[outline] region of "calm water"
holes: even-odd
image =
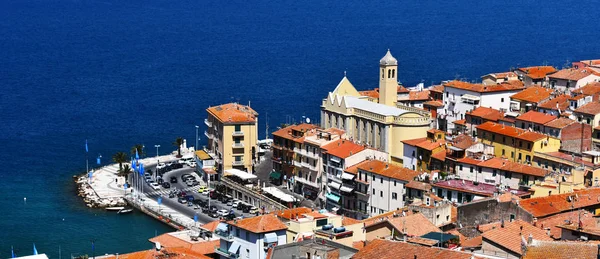
[[[231,101],[248,102],[260,113],[261,139],[267,110],[271,129],[291,118],[298,122],[303,115],[318,120],[320,100],[337,84],[346,70],[350,80],[360,89],[377,87],[378,61],[388,47],[400,62],[399,77],[405,85],[459,78],[474,80],[486,73],[506,71],[512,67],[541,64],[563,65],[567,61],[600,57],[600,25],[592,10],[598,3],[594,1],[522,1],[516,2],[466,0],[457,5],[451,1],[365,1],[351,0],[339,3],[291,1],[219,1],[11,0],[0,0],[0,143],[0,208],[3,212],[0,222],[0,257],[9,258],[11,245],[19,255],[30,254],[33,241],[39,250],[56,259],[61,245],[63,258],[72,253],[91,253],[90,240],[96,240],[96,254],[132,251],[149,248],[148,238],[170,229],[140,214],[122,216],[86,208],[75,195],[70,176],[85,169],[84,139],[89,139],[90,157],[102,154],[105,162],[115,151],[127,151],[136,142],[151,147],[160,143],[162,153],[172,150],[171,142],[179,135],[194,143],[195,124],[202,124],[207,106]],[[147,152],[154,155],[154,147]]]

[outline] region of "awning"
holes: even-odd
[[[285,202],[295,202],[296,200],[293,196],[285,193],[275,187],[265,187],[261,189],[265,192]]]
[[[345,192],[350,193],[353,191],[353,188],[348,187],[346,186],[342,186],[340,189],[340,190]]]
[[[258,177],[255,175],[251,174],[247,172],[236,169],[227,169],[229,170],[225,170],[224,175],[226,176],[230,175],[234,175],[238,177],[243,180],[255,179]]]
[[[278,238],[276,234],[274,233],[268,233],[266,234],[265,235],[264,242],[267,243],[276,243],[278,242]]]
[[[236,254],[240,247],[240,243],[236,242],[233,242],[229,249],[228,250],[229,253],[232,254]]]
[[[340,198],[341,197],[332,193],[328,193],[327,195],[326,193],[326,198],[331,200],[337,203],[338,201],[339,203]]]
[[[465,94],[460,98],[474,101],[479,101],[480,99],[480,97],[468,94]]]
[[[223,232],[227,232],[228,230],[228,224],[224,223],[219,223],[217,226],[216,230]]]
[[[455,151],[463,151],[464,149],[453,146],[449,146],[448,148]]]
[[[420,237],[425,238],[435,240],[441,243],[444,243],[452,239],[456,239],[459,237],[454,235],[438,232],[430,232]]]
[[[341,159],[337,157],[333,156],[330,156],[330,160],[334,162],[339,163],[341,162]]]
[[[328,186],[335,189],[339,189],[341,185],[342,184],[332,181]]]
[[[281,172],[273,171],[272,173],[271,171],[270,178],[275,179],[280,179],[282,175]]]
[[[342,175],[342,179],[348,180],[352,180],[355,176],[355,175],[348,173],[344,172]]]

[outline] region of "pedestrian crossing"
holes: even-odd
[[[165,189],[161,188],[161,190],[146,193],[147,196],[168,196],[172,189]],[[196,186],[188,187],[184,189],[182,189],[184,191],[187,193],[197,193],[199,188],[202,186],[198,185]],[[181,190],[181,189],[177,189],[180,190]]]

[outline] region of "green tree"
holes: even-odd
[[[131,154],[134,155],[136,154],[136,149],[140,157],[144,157],[145,156],[144,145],[140,144],[135,144],[131,149]]]
[[[120,176],[127,177],[132,171],[132,170],[129,165],[125,164],[127,165],[124,165],[122,169],[119,171],[118,175]]]
[[[119,171],[122,171],[123,169],[123,168],[122,164],[128,160],[127,155],[123,152],[118,152],[112,156],[112,158],[114,162],[119,164]]]
[[[184,141],[185,140],[181,137],[177,137],[175,141],[174,143],[173,141],[173,145],[177,147],[178,151],[178,156],[176,157],[181,157],[181,145],[183,145]]]

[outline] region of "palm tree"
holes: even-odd
[[[178,150],[178,156],[176,157],[181,157],[181,146],[183,145],[184,141],[185,140],[181,137],[177,137],[174,143],[172,144],[175,146],[177,146]]]
[[[112,158],[114,162],[119,164],[119,171],[123,170],[122,162],[123,163],[127,161],[127,155],[123,152],[116,152],[118,153],[114,154]]]
[[[127,177],[127,175],[129,175],[132,171],[129,165],[126,164],[119,172],[118,175],[120,176]]]
[[[145,155],[144,146],[145,145],[139,144],[135,144],[131,149],[131,154],[134,155],[136,154],[136,149],[140,157],[143,157]]]

